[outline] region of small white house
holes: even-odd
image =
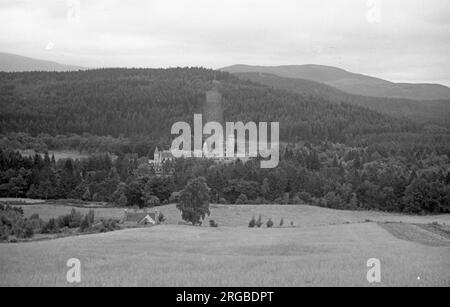
[[[154,225],[158,224],[159,213],[156,209],[155,212],[151,213],[144,211],[131,211],[125,210],[125,212],[123,222],[127,224],[150,225]]]

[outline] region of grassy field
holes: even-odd
[[[377,258],[381,260],[382,286],[450,286],[450,241],[445,237],[427,230],[428,224],[435,221],[450,225],[450,216],[424,217],[408,216],[371,212],[338,211],[306,206],[213,206],[211,217],[219,223],[220,228],[195,227],[176,225],[181,218],[174,205],[159,208],[168,218],[167,225],[140,229],[131,229],[109,233],[27,243],[0,245],[0,286],[70,286],[66,281],[66,261],[71,258],[80,258],[82,266],[82,281],[80,286],[319,286],[371,286],[366,279],[368,258]],[[283,217],[288,225],[292,219],[295,228],[247,229],[249,219],[260,214],[265,218],[272,217],[276,223]],[[43,205],[24,206],[26,214],[37,213],[51,217],[55,209]],[[99,215],[114,217],[122,214],[122,209],[106,209],[96,209]],[[376,223],[386,221],[403,223],[383,224]],[[70,211],[71,207],[57,209]]]
[[[277,227],[283,218],[285,226],[290,226],[291,222],[297,227],[324,226],[351,223],[358,223],[370,221],[379,222],[396,222],[426,224],[435,222],[450,225],[450,215],[426,216],[411,216],[407,215],[368,211],[352,211],[334,210],[304,205],[211,205],[211,215],[204,224],[205,226],[209,225],[208,220],[213,218],[220,226],[235,227],[246,227],[253,216],[257,219],[260,214],[265,222],[271,217]],[[25,216],[28,217],[34,214],[39,214],[40,217],[45,220],[67,214],[72,210],[73,206],[47,203],[42,203],[25,205],[21,206],[24,210]],[[89,208],[89,204],[84,208],[76,207],[75,209],[84,214],[93,209],[97,218],[110,218],[119,219],[123,217],[124,213],[124,208]],[[173,224],[177,225],[181,220],[181,215],[175,205],[167,205],[156,208],[166,216],[167,220],[167,224]]]

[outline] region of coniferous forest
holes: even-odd
[[[318,96],[304,96],[241,80],[229,74],[201,68],[176,68],[172,69],[110,69],[60,73],[40,72],[18,73],[0,73],[0,197],[25,197],[43,199],[77,199],[106,202],[117,205],[146,207],[175,202],[180,192],[191,178],[204,177],[210,189],[211,198],[215,203],[241,204],[309,204],[339,209],[364,209],[403,212],[418,214],[450,212],[450,134],[448,128],[431,122],[419,124],[408,118],[395,118],[358,106],[332,103]],[[220,82],[220,90],[223,96],[223,112],[225,121],[280,122],[281,161],[278,167],[272,170],[260,169],[257,161],[221,164],[201,159],[182,159],[169,162],[163,166],[171,176],[156,176],[148,163],[156,147],[168,149],[171,142],[170,127],[177,121],[192,122],[194,113],[202,113],[205,96],[214,79]],[[46,151],[67,149],[88,152],[90,157],[80,159],[55,159]],[[27,148],[43,153],[29,156],[20,153]]]

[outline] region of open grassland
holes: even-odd
[[[243,227],[226,227],[214,228],[167,225],[141,229],[132,229],[115,232],[29,243],[0,245],[0,286],[70,286],[66,281],[66,261],[70,258],[81,259],[81,286],[370,286],[366,279],[367,270],[366,263],[369,258],[381,259],[381,286],[450,286],[450,246],[429,246],[399,239],[375,223],[358,223],[296,228],[254,229]]]
[[[287,227],[293,223],[294,227],[302,227],[321,226],[354,223],[359,223],[371,221],[376,222],[398,222],[418,224],[426,224],[435,222],[450,225],[450,215],[426,216],[413,216],[370,211],[352,211],[334,210],[304,205],[211,205],[211,216],[207,219],[214,219],[220,226],[235,227],[246,227],[253,216],[257,219],[261,214],[263,221],[267,221],[270,217],[278,227],[282,218],[284,221],[284,226]],[[73,207],[61,201],[60,204],[44,203],[25,205],[20,205],[24,210],[25,216],[29,217],[34,214],[38,214],[44,220],[70,213]],[[96,208],[88,203],[83,207],[78,206],[74,209],[84,214],[93,208],[97,218],[106,218],[121,219],[124,214],[124,208]],[[168,205],[155,208],[163,213],[167,220],[166,224],[178,224],[181,220],[181,215],[175,205]],[[207,220],[203,226],[209,225]]]
[[[70,286],[66,280],[66,261],[71,258],[79,258],[82,264],[82,281],[80,286],[371,286],[366,279],[368,258],[377,258],[381,260],[382,286],[450,286],[450,242],[448,234],[450,215],[430,216],[410,216],[377,212],[357,211],[343,211],[307,206],[215,206],[211,206],[211,218],[219,223],[219,228],[197,227],[178,225],[180,214],[174,205],[157,207],[167,218],[167,224],[150,228],[130,229],[108,233],[15,244],[0,244],[0,286]],[[45,219],[69,213],[73,206],[44,203],[23,205],[26,217],[36,213]],[[272,217],[276,228],[251,229],[247,227],[249,220],[261,214],[264,221]],[[124,208],[94,208],[97,218],[122,218]],[[85,213],[91,209],[76,207],[78,211]],[[281,218],[286,222],[283,228],[278,227]],[[432,221],[446,226],[431,225]]]

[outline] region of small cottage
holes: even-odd
[[[158,211],[153,212],[141,211],[131,211],[125,210],[123,222],[126,224],[133,225],[154,225],[158,224],[159,216],[159,215]]]

